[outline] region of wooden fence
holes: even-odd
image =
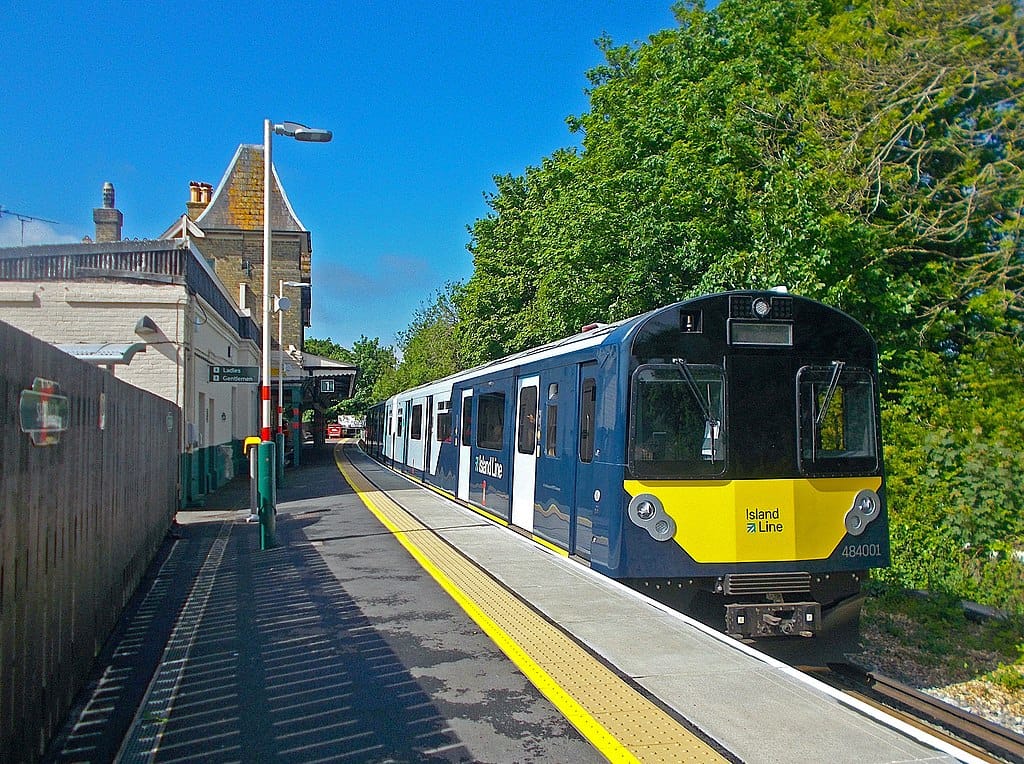
[[[40,757],[87,678],[92,661],[105,642],[170,527],[177,502],[179,411],[172,403],[116,379],[109,371],[91,366],[0,321],[0,405],[4,406],[0,431],[0,729],[0,761],[34,761]]]

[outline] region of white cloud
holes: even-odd
[[[8,247],[27,246],[39,244],[57,244],[80,243],[82,237],[63,232],[56,226],[45,222],[33,220],[23,221],[10,212],[5,212],[0,218],[0,247]]]

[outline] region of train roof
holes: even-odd
[[[812,299],[789,293],[783,288],[768,290],[734,290],[686,298],[632,317],[609,323],[593,323],[584,327],[576,334],[494,360],[403,391],[399,394],[411,393],[439,385],[445,386],[466,379],[471,379],[487,372],[503,371],[525,363],[564,354],[576,350],[605,345],[621,345],[650,319],[665,312],[711,299],[720,299],[735,295],[782,295],[806,302],[819,304],[845,317],[858,326],[867,334],[866,330],[856,320],[837,309],[826,306]]]

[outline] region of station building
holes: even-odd
[[[259,433],[259,372],[261,357],[262,279],[262,146],[240,146],[216,192],[209,184],[193,183],[186,213],[156,240],[122,240],[123,214],[116,208],[112,184],[104,185],[103,206],[94,210],[95,241],[71,244],[0,248],[0,319],[85,361],[102,366],[121,379],[176,403],[181,413],[181,475],[179,491],[182,506],[202,505],[203,496],[249,467],[241,449],[245,438]],[[290,287],[294,309],[281,314],[281,325],[272,320],[272,369],[274,401],[278,400],[277,381],[282,378],[286,425],[292,435],[288,449],[301,438],[302,411],[313,410],[312,435],[323,438],[325,408],[335,400],[353,395],[357,368],[303,353],[304,330],[309,324],[310,288]],[[297,219],[274,173],[272,195],[274,288],[281,282],[310,283],[310,234]]]

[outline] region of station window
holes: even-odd
[[[505,393],[488,393],[479,396],[478,410],[477,441],[477,447],[493,450],[501,450],[504,437],[504,423]]]
[[[526,454],[533,454],[536,448],[537,440],[537,418],[539,393],[537,386],[527,386],[520,389],[519,400],[519,412],[517,448],[519,453]]]
[[[581,462],[586,463],[592,462],[594,455],[595,432],[596,396],[596,380],[592,378],[584,378],[581,390],[579,456]]]
[[[412,407],[412,412],[410,424],[410,437],[415,440],[418,440],[422,439],[422,417],[423,407],[420,403]]]

